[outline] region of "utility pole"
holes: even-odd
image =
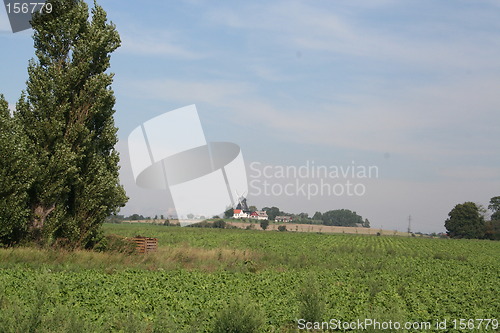
[[[411,233],[411,215],[409,215],[408,220],[408,234],[410,237]]]

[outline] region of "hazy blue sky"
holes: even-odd
[[[370,220],[375,228],[406,230],[408,214],[413,216],[412,228],[416,231],[444,231],[444,221],[455,204],[470,200],[486,206],[490,198],[500,194],[500,1],[402,1],[398,0],[334,1],[123,1],[101,0],[101,4],[121,34],[122,46],[112,57],[112,70],[116,75],[113,87],[117,98],[116,117],[123,160],[122,178],[131,199],[123,213],[165,214],[171,205],[166,194],[136,188],[128,167],[126,140],[133,129],[152,117],[189,104],[196,104],[208,141],[231,141],[240,145],[247,165],[257,161],[262,166],[300,166],[312,161],[317,165],[334,166],[364,165],[378,166],[379,178],[359,180],[367,189],[362,197],[336,196],[296,197],[249,195],[248,202],[259,207],[275,205],[286,211],[298,213],[344,208],[353,210]],[[25,84],[28,59],[34,56],[30,30],[12,35],[3,7],[0,11],[1,70],[0,90],[13,106]]]

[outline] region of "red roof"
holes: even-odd
[[[240,209],[234,209],[234,214],[238,214],[243,210]]]
[[[252,211],[251,216],[257,216],[260,215],[256,212],[253,212]]]

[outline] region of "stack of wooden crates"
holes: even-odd
[[[145,253],[156,252],[158,248],[158,240],[157,238],[153,238],[137,236],[137,237],[132,238],[132,240],[136,245],[136,251],[139,253]]]

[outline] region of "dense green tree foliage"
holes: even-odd
[[[227,218],[232,218],[234,214],[234,210],[233,207],[229,207],[224,213],[224,217]]]
[[[118,152],[114,149],[117,139],[113,118],[115,99],[111,86],[113,75],[106,72],[110,65],[110,55],[120,44],[120,39],[114,25],[108,22],[105,11],[96,4],[92,9],[90,18],[88,5],[80,0],[54,0],[52,13],[35,15],[32,21],[36,59],[29,61],[27,88],[18,102],[13,121],[20,126],[21,134],[9,133],[20,138],[25,138],[30,161],[37,172],[29,187],[27,199],[20,195],[19,200],[26,200],[30,211],[28,227],[33,238],[48,243],[62,238],[74,247],[90,247],[96,242],[102,222],[126,202],[125,192],[118,179]]]
[[[335,210],[328,211],[322,214],[321,218],[324,225],[335,226],[356,227],[358,224],[363,225],[363,218],[355,212],[351,211],[347,209],[341,209]]]
[[[500,220],[490,220],[492,221],[487,221],[485,225],[485,238],[493,240],[500,240]]]
[[[27,151],[27,141],[23,134],[19,125],[16,120],[12,117],[8,108],[8,104],[2,95],[0,95],[0,245],[12,245],[22,240],[28,234],[28,221],[30,217],[30,210],[28,204],[28,192],[34,178],[35,172],[32,160]]]
[[[131,215],[126,219],[131,220],[145,220],[146,218],[142,215],[136,214],[136,213]]]
[[[445,223],[445,227],[450,237],[455,238],[483,238],[485,233],[485,221],[481,214],[478,206],[472,202],[466,202],[462,204],[458,204],[450,211],[449,216]]]
[[[485,237],[489,239],[496,240],[500,240],[500,196],[497,196],[490,199],[490,202],[488,208],[492,211],[491,220],[486,223],[486,228]]]
[[[219,219],[215,221],[214,221],[212,225],[213,228],[225,229],[227,225],[225,221],[223,219]]]
[[[491,220],[493,221],[496,220],[500,220],[500,196],[497,196],[490,199],[490,202],[488,207],[492,212]]]
[[[322,213],[318,211],[316,212],[315,213],[312,218],[314,220],[322,220]]]
[[[280,216],[286,214],[282,212],[281,212],[279,208],[274,206],[270,208],[268,207],[264,207],[263,210],[264,211],[266,212],[270,221],[274,221],[276,217],[276,216]]]

